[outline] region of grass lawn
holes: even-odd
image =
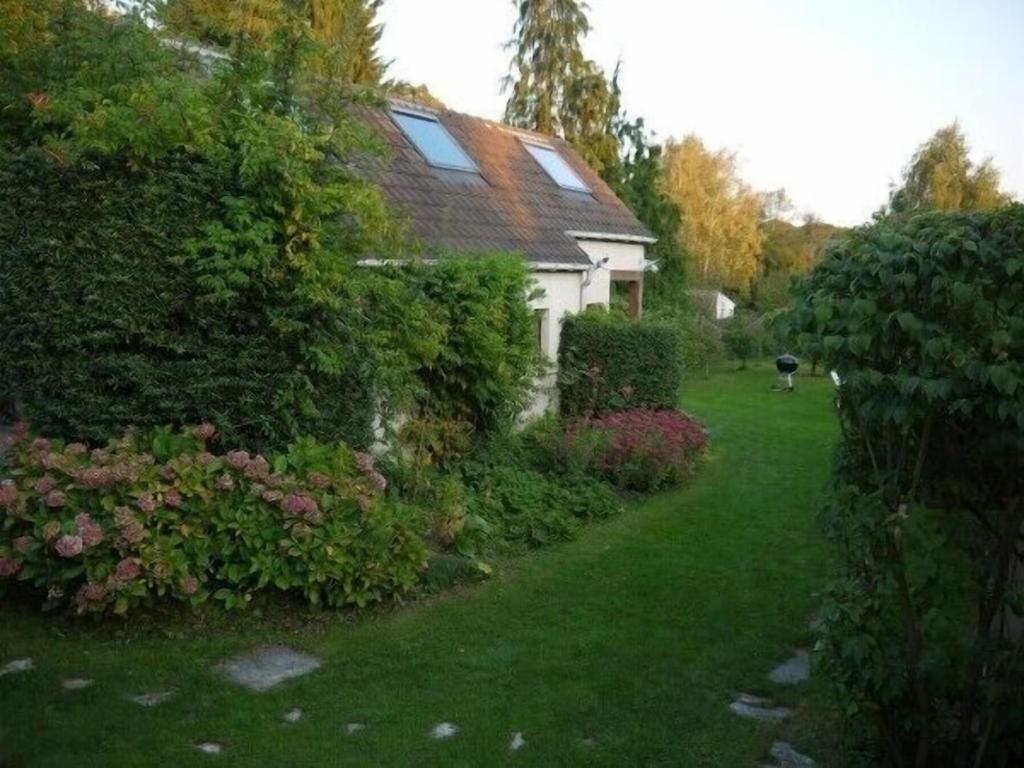
[[[300,621],[260,620],[250,614],[176,622],[143,631],[82,622],[69,623],[12,609],[0,614],[0,663],[25,655],[34,658],[35,671],[0,677],[0,766],[393,766],[582,765],[755,766],[781,732],[827,765],[831,727],[819,682],[782,690],[765,679],[770,667],[810,641],[807,625],[830,557],[817,522],[816,503],[825,487],[836,433],[828,379],[800,379],[795,395],[770,393],[773,374],[765,367],[741,373],[725,372],[687,383],[683,403],[711,429],[711,458],[688,488],[641,501],[616,520],[588,527],[579,539],[500,565],[491,581],[352,622],[336,615]],[[326,664],[316,672],[258,695],[225,682],[210,668],[231,653],[278,641],[321,655]],[[733,691],[767,694],[802,707],[793,723],[781,729],[737,718],[726,708]],[[177,696],[156,708],[141,708],[122,696],[169,687]],[[426,732],[439,721],[457,722],[462,732],[445,742],[429,740]],[[95,686],[63,693],[59,682],[65,677],[95,678]],[[202,755],[193,745],[207,739],[224,745],[220,756]],[[296,706],[306,713],[297,724],[282,725],[281,714]],[[528,745],[513,755],[507,749],[514,731],[522,731]],[[366,729],[348,736],[344,723],[365,722]]]

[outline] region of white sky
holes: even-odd
[[[798,208],[839,224],[859,224],[886,200],[889,181],[896,178],[916,147],[939,127],[959,117],[977,160],[991,154],[1002,173],[1004,188],[1024,199],[1024,0],[905,0],[901,3],[864,0],[589,0],[592,31],[585,44],[586,53],[609,71],[621,57],[624,104],[631,116],[643,116],[660,138],[696,132],[711,147],[725,146],[738,151],[743,177],[758,190],[785,187]],[[393,62],[388,75],[426,85],[452,109],[490,118],[501,118],[505,100],[499,89],[511,55],[501,45],[511,37],[516,10],[512,0],[385,0],[379,19],[385,24],[380,53]]]

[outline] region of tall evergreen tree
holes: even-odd
[[[586,15],[587,6],[577,0],[518,0],[519,15],[514,28],[514,37],[506,46],[514,51],[509,73],[503,87],[509,93],[504,120],[511,125],[563,137],[575,146],[587,162],[607,180],[614,180],[618,173],[619,159],[619,143],[613,128],[619,108],[619,92],[597,64],[583,56],[582,41],[591,28]]]

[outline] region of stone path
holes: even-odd
[[[460,730],[459,726],[453,723],[447,722],[442,722],[435,725],[429,732],[430,737],[437,740],[443,740],[456,736]]]
[[[34,668],[33,662],[31,658],[22,658],[13,660],[4,665],[0,670],[0,676],[4,676],[10,674],[15,674],[29,671]]]
[[[810,654],[804,650],[797,650],[792,657],[775,667],[769,674],[769,679],[776,684],[794,685],[809,679],[811,670],[810,665]]]
[[[125,696],[128,700],[142,707],[155,707],[160,705],[171,699],[176,693],[172,690],[167,690],[163,691],[157,691]]]
[[[303,716],[303,710],[299,708],[294,708],[285,712],[282,716],[282,721],[287,724],[296,724]]]
[[[222,747],[219,743],[213,742],[203,742],[195,745],[198,750],[207,754],[214,755],[219,755],[222,751]]]
[[[518,751],[526,745],[526,742],[522,732],[515,732],[512,736],[509,746],[509,751],[514,752]]]
[[[308,674],[322,665],[322,661],[315,656],[283,646],[264,646],[226,660],[219,665],[219,669],[235,682],[254,691],[260,692],[265,691],[287,680]]]
[[[775,741],[771,747],[770,754],[774,762],[763,765],[763,768],[816,768],[816,763],[812,758],[797,751],[792,745],[787,742],[781,741]]]
[[[68,691],[75,691],[87,688],[94,684],[94,680],[83,678],[67,678],[62,681],[61,685],[63,690]]]
[[[759,697],[744,693],[739,693],[729,707],[735,714],[750,719],[766,722],[782,722],[790,716],[791,711],[788,707],[776,705],[771,699]]]

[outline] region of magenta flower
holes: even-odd
[[[23,554],[27,553],[34,545],[34,539],[28,535],[24,535],[14,539],[12,543],[16,551]]]
[[[49,475],[45,475],[37,480],[34,486],[35,491],[41,495],[46,495],[56,487],[56,481]]]
[[[63,535],[56,543],[54,547],[56,551],[61,557],[68,558],[72,558],[81,554],[83,549],[83,540],[80,536]]]
[[[146,494],[139,498],[136,503],[140,510],[145,513],[149,514],[155,511],[157,504],[155,498],[150,494]]]
[[[22,566],[21,562],[13,559],[12,558],[0,557],[0,578],[4,578],[14,576],[20,571]]]
[[[183,498],[180,492],[176,489],[172,488],[164,494],[164,503],[169,507],[177,509],[183,504]]]
[[[115,572],[117,580],[124,582],[133,580],[139,576],[140,572],[140,566],[133,560],[128,558],[124,558],[117,564]]]
[[[13,508],[17,501],[19,495],[18,490],[13,480],[5,479],[0,485],[0,508],[9,509]]]
[[[51,508],[59,508],[65,506],[67,499],[65,494],[61,491],[53,490],[48,493],[44,498],[45,505]]]
[[[217,432],[215,426],[209,423],[204,423],[195,428],[195,435],[204,442],[208,442],[216,436]]]
[[[307,520],[314,523],[318,523],[323,519],[316,500],[311,496],[302,492],[288,494],[284,501],[284,508],[290,514],[303,517]]]

